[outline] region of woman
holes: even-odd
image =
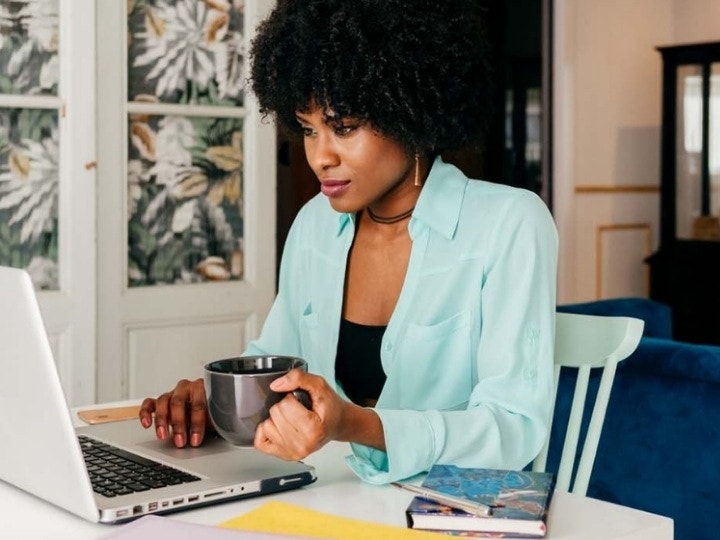
[[[262,451],[286,459],[301,459],[331,440],[351,441],[353,452],[347,462],[360,477],[375,484],[394,481],[426,470],[435,463],[520,469],[535,457],[548,431],[551,406],[557,241],[553,221],[544,203],[531,192],[466,178],[458,169],[441,161],[440,153],[479,139],[486,116],[488,70],[476,8],[471,1],[419,0],[282,0],[261,26],[252,47],[252,86],[263,112],[303,136],[307,160],[321,183],[321,192],[301,210],[290,231],[282,259],[278,294],[259,338],[250,344],[244,354],[284,354],[305,357],[312,373],[294,371],[273,383],[280,392],[301,388],[309,392],[314,407],[308,411],[290,395],[273,407],[270,418],[258,427],[254,445]],[[146,428],[154,424],[160,440],[172,436],[176,446],[201,444],[208,417],[202,381],[181,381],[173,391],[143,403],[140,418]]]

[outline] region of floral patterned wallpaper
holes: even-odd
[[[243,270],[242,167],[242,119],[223,117],[135,114],[130,115],[128,124],[129,144],[128,168],[129,286],[169,283],[189,283],[210,280],[242,279]],[[129,3],[128,97],[132,101],[151,104],[160,103],[234,107],[242,105],[244,87],[243,2],[219,0],[138,0]]]
[[[129,2],[129,16],[128,95],[131,100],[149,99],[177,103],[242,105],[243,89],[244,50],[242,29],[243,25],[243,2],[220,0],[136,0]]]
[[[142,118],[136,115],[130,119],[129,131],[131,139],[128,186],[129,234],[129,283],[134,286],[162,283],[184,283],[211,280],[238,279],[242,277],[242,237],[243,231],[242,210],[242,123],[241,119],[168,116]]]
[[[37,288],[58,289],[58,158],[58,111],[53,109],[19,108],[0,107],[0,264],[28,269]],[[0,3],[0,94],[36,96],[57,94],[59,55],[58,0],[5,0]]]
[[[242,118],[209,116],[207,112],[193,116],[130,113],[128,117],[128,284],[132,286],[243,278],[243,237]],[[221,107],[242,107],[245,80],[244,19],[244,0],[128,0],[128,61],[127,65],[128,101],[137,103]],[[58,289],[58,273],[59,117],[57,109],[0,107],[0,264],[28,268],[38,288]],[[0,95],[53,96],[58,95],[59,59],[59,0],[0,0]]]

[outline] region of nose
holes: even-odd
[[[314,171],[319,172],[338,165],[340,160],[339,155],[336,149],[332,138],[326,134],[319,132],[316,137],[305,138],[305,152],[308,163]]]

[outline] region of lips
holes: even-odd
[[[351,182],[348,180],[321,180],[321,191],[325,196],[330,197],[337,197],[343,194],[349,187]]]

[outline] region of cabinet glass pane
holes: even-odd
[[[678,68],[676,158],[676,237],[682,239],[720,241],[720,63],[713,63],[709,72],[709,102],[706,109],[703,102],[703,71],[700,65],[682,66]],[[707,148],[704,148],[703,137],[704,110],[708,110],[708,131]]]
[[[242,279],[243,274],[243,246],[242,119],[220,118],[132,115],[129,121],[128,192],[128,258],[128,278],[130,287],[166,283],[191,283],[210,280]]]
[[[682,239],[692,239],[695,231],[702,220],[701,201],[702,121],[703,117],[702,98],[702,67],[698,65],[687,65],[678,67],[676,135],[676,237]]]
[[[58,47],[59,43],[58,0],[0,0],[0,94],[47,95],[57,95],[59,64]]]
[[[27,268],[36,287],[42,289],[58,289],[58,200],[59,182],[58,115],[56,110],[0,108],[0,265]]]
[[[245,74],[243,27],[243,0],[202,1],[198,0],[131,0],[128,4],[128,101],[157,101],[169,103],[184,103],[211,105],[242,105]]]
[[[710,178],[711,212],[714,217],[717,225],[720,214],[720,62],[711,64],[709,116],[709,142],[708,146],[709,154],[709,172]],[[720,225],[717,231],[720,234]],[[719,236],[716,240],[720,240]]]

